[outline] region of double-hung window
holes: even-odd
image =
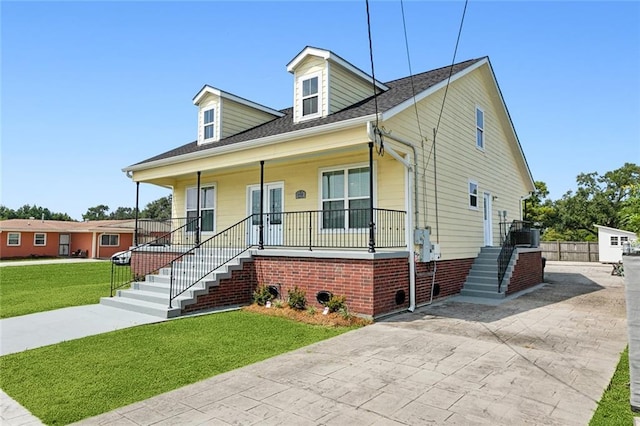
[[[313,116],[318,114],[319,110],[319,76],[315,76],[310,78],[302,80],[302,117]]]
[[[7,245],[10,246],[20,246],[21,240],[21,234],[18,232],[11,232],[7,234]]]
[[[215,126],[214,121],[215,123],[214,116],[214,108],[204,111],[203,115],[204,115],[203,119],[204,127],[204,138],[205,140],[214,138],[214,130]]]
[[[200,229],[203,232],[213,232],[215,228],[214,224],[215,202],[215,187],[211,185],[200,187],[200,214],[201,218]],[[186,210],[188,222],[188,230],[192,232],[195,231],[196,225],[196,219],[198,214],[197,203],[197,188],[193,187],[187,189],[186,195],[187,201]]]
[[[476,146],[480,149],[484,149],[484,111],[476,106]]]
[[[46,246],[46,233],[35,233],[34,236],[34,246]]]
[[[478,209],[478,183],[470,180],[468,183],[468,190],[469,208],[472,209]]]
[[[610,239],[610,245],[613,246],[618,246],[618,236],[611,236]]]
[[[362,229],[368,227],[371,219],[369,207],[370,199],[369,183],[370,175],[369,167],[356,167],[322,172],[322,208],[323,212],[322,223],[323,229]]]
[[[100,245],[103,246],[119,246],[119,235],[117,234],[103,234],[102,236],[101,234]]]

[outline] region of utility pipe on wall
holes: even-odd
[[[409,257],[409,311],[412,312],[416,309],[416,295],[415,270],[416,270],[412,236],[414,225],[410,212],[414,211],[416,223],[418,219],[418,213],[417,208],[414,209],[411,189],[416,187],[414,178],[417,179],[417,171],[410,154],[407,154],[407,159],[403,158],[390,147],[386,147],[385,152],[389,153],[391,156],[405,166],[407,179],[407,191],[406,195],[407,215],[407,223],[405,235]],[[414,145],[409,142],[400,139],[383,132],[371,122],[367,122],[367,131],[370,141],[376,143],[381,142],[383,136],[407,146],[411,148],[413,152],[413,159],[416,160],[416,150]],[[415,189],[416,204],[417,202],[417,189]],[[380,138],[379,142],[376,138]]]

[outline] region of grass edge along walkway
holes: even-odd
[[[604,392],[596,410],[589,424],[591,426],[612,426],[616,425],[625,426],[629,426],[633,425],[634,414],[631,410],[630,405],[630,378],[629,367],[628,346],[621,354],[620,360],[615,371],[610,383]]]
[[[110,411],[181,387],[238,368],[341,334],[352,329],[313,326],[284,319],[240,311],[233,311],[141,326],[65,342],[58,344],[0,357],[0,388],[46,424],[67,424]]]
[[[110,289],[111,267],[110,262],[102,262],[43,264],[36,265],[6,266],[0,268],[0,297],[2,304],[0,311],[0,318],[7,318],[34,313],[48,311],[67,307],[99,303],[100,297],[109,296]]]

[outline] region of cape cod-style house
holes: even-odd
[[[472,296],[500,297],[538,283],[543,279],[540,249],[530,247],[527,224],[522,221],[522,205],[535,186],[488,56],[383,83],[372,79],[369,75],[331,51],[307,46],[285,66],[292,75],[292,108],[276,110],[206,84],[194,97],[198,120],[197,140],[124,168],[125,173],[139,186],[140,182],[172,188],[174,224],[159,244],[147,244],[132,248],[130,263],[114,269],[112,296],[102,303],[164,316],[250,303],[256,286],[265,285],[283,299],[294,285],[304,290],[310,303],[319,307],[331,294],[344,296],[351,312],[372,317],[415,308],[436,299],[461,293]]]

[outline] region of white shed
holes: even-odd
[[[622,260],[622,247],[624,242],[631,242],[637,240],[637,235],[633,232],[599,225],[595,225],[598,229],[599,261],[603,263],[614,263]]]

